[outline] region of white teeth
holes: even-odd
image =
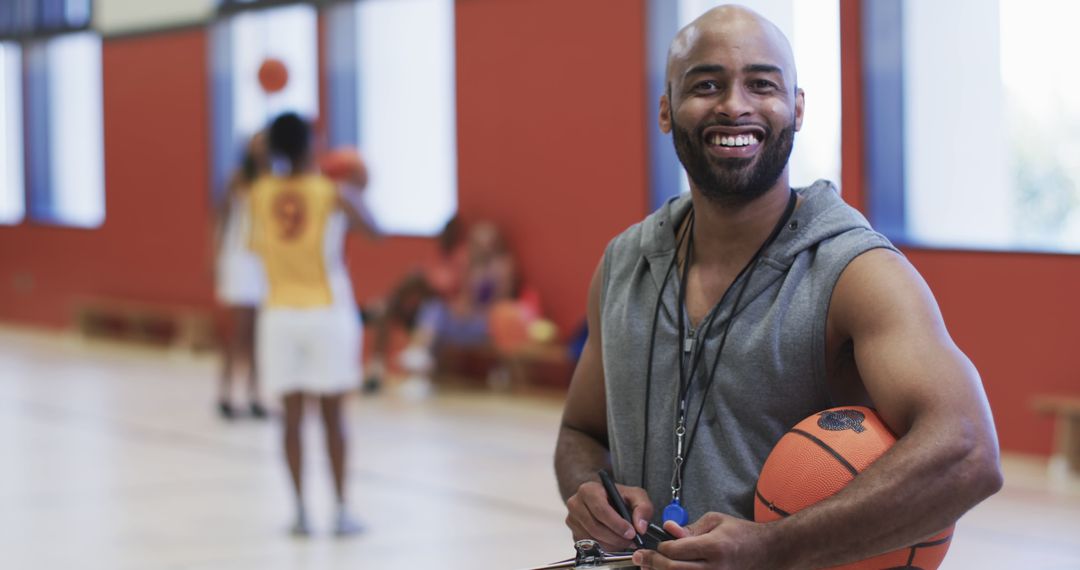
[[[723,136],[718,133],[712,135],[710,138],[710,144],[728,147],[741,147],[759,143],[757,136],[754,134],[741,135],[735,136]]]

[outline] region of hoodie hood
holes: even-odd
[[[859,212],[844,202],[834,184],[826,180],[818,180],[809,186],[793,189],[802,200],[789,221],[786,228],[763,254],[762,258],[770,265],[781,270],[791,266],[798,254],[850,231],[858,229],[872,231],[869,223]],[[654,279],[659,285],[664,279],[664,275],[676,248],[675,229],[691,209],[692,203],[689,193],[685,193],[671,199],[641,222],[639,246],[643,256],[649,261]]]

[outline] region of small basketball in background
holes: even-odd
[[[269,94],[278,92],[284,89],[288,82],[288,71],[286,65],[281,60],[274,58],[266,58],[260,65],[258,71],[258,80],[264,92]]]
[[[524,347],[529,341],[529,327],[530,319],[525,308],[518,302],[506,300],[497,302],[489,309],[488,322],[489,334],[493,345],[500,351],[504,353],[512,353]]]
[[[327,177],[340,182],[346,181],[359,182],[366,180],[366,169],[361,154],[357,149],[350,147],[340,147],[323,154],[318,161],[320,171]]]
[[[808,507],[837,493],[890,448],[897,439],[873,409],[857,406],[829,409],[813,415],[801,421],[781,438],[768,457],[759,476],[755,497],[755,522],[767,522],[777,520]],[[834,568],[846,570],[878,570],[896,568],[936,569],[945,557],[954,531],[951,526],[940,533],[917,544],[868,559]]]

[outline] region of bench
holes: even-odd
[[[1055,419],[1054,454],[1054,460],[1065,465],[1068,472],[1075,476],[1080,476],[1080,396],[1038,395],[1032,399],[1032,407],[1042,415],[1052,415]]]
[[[145,302],[111,298],[85,298],[76,301],[74,318],[78,330],[84,337],[132,342],[143,344],[197,350],[210,349],[218,345],[213,311],[208,308]]]
[[[560,343],[530,343],[512,352],[502,352],[492,346],[474,347],[444,347],[436,356],[437,366],[435,375],[438,382],[453,384],[473,384],[484,383],[487,387],[502,391],[524,391],[553,389],[564,390],[568,387],[574,364],[568,354],[567,347]]]

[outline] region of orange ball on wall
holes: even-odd
[[[275,93],[284,89],[287,85],[289,76],[287,67],[280,59],[272,58],[266,58],[260,65],[258,71],[258,80],[265,93]]]

